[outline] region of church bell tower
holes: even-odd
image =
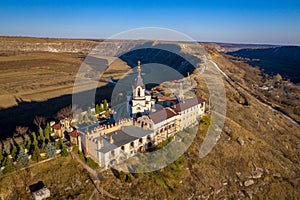
[[[138,61],[137,74],[137,78],[135,79],[135,83],[132,88],[132,95],[130,99],[130,101],[128,105],[131,105],[131,116],[134,117],[134,118],[144,114],[148,114],[151,110],[152,106],[154,105],[155,101],[152,100],[151,95],[148,91],[146,91],[141,74],[141,63],[142,62]]]

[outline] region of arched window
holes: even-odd
[[[143,144],[141,143],[143,143],[143,139],[141,137],[139,140],[139,143]]]
[[[140,97],[141,95],[141,88],[137,88],[137,96]]]
[[[134,146],[134,142],[131,142],[130,145],[131,148],[135,147]]]

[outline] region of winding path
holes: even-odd
[[[92,194],[90,198],[90,199],[98,192],[102,194],[107,196],[112,199],[121,199],[117,197],[103,189],[99,184],[100,183],[100,179],[103,178],[102,174],[98,171],[93,169],[90,167],[85,163],[73,152],[71,152],[72,158],[75,158],[88,172],[92,175],[95,180],[92,180],[95,187],[95,189]]]
[[[207,60],[212,63],[223,76],[225,77],[227,81],[229,81],[233,82],[239,86],[239,89],[241,89],[245,92],[246,92],[254,98],[261,104],[276,112],[277,113],[281,114],[284,118],[288,119],[289,121],[293,123],[298,127],[300,127],[300,124],[295,120],[278,110],[277,110],[271,106],[263,102],[255,97],[250,93],[248,92],[241,86],[229,77],[225,72],[221,70],[219,66],[213,61],[209,59]]]

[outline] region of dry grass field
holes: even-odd
[[[0,37],[0,118],[0,138],[5,138],[12,135],[16,125],[29,126],[31,125],[35,116],[39,115],[47,117],[53,117],[60,109],[69,105],[72,103],[72,96],[74,81],[79,68],[86,56],[89,50],[98,43],[93,41],[32,38],[31,38]],[[99,83],[98,88],[108,84],[104,80],[105,77],[112,76],[117,79],[131,68],[124,61],[117,59],[112,63]],[[39,44],[57,45],[59,52],[55,52],[43,49],[38,49]],[[105,87],[98,96],[98,101],[104,98],[108,98],[112,87]],[[35,50],[29,49],[37,47]],[[71,51],[77,49],[74,53]],[[83,85],[83,88],[87,87]]]
[[[39,52],[13,52],[9,53],[0,53],[0,68],[1,72],[0,81],[1,89],[0,104],[2,108],[7,108],[16,105],[18,101],[23,101],[27,102],[34,101],[43,101],[49,98],[62,95],[63,94],[69,94],[72,90],[73,82],[77,71],[82,61],[82,55],[78,54]]]

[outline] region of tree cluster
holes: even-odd
[[[104,111],[108,111],[109,107],[108,103],[106,99],[104,99],[102,103],[98,104],[95,105],[95,113],[98,114]]]
[[[0,174],[5,173],[11,172],[17,167],[23,168],[28,166],[30,161],[30,155],[32,161],[38,162],[42,159],[41,157],[41,153],[45,153],[47,158],[52,158],[56,156],[56,149],[61,149],[61,156],[68,156],[69,153],[65,144],[63,144],[61,137],[57,143],[53,142],[54,138],[51,137],[51,126],[47,121],[45,117],[40,116],[36,116],[33,121],[37,128],[36,131],[32,131],[27,127],[17,126],[15,130],[14,136],[10,141],[9,145],[4,145],[0,146],[0,168],[4,167],[3,171],[0,170]],[[68,119],[71,124],[73,114],[72,113],[72,107],[70,106],[60,110],[57,114],[57,119]],[[23,141],[19,143],[16,142],[15,137],[22,137]]]

